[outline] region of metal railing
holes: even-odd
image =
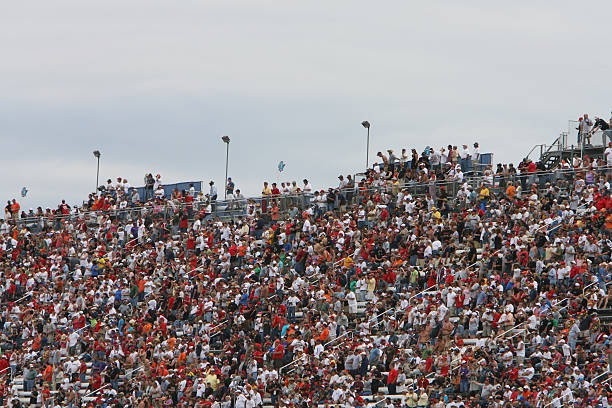
[[[354,331],[350,330],[339,336],[324,344],[323,345],[324,350],[331,344],[350,335],[350,339],[347,339],[336,345],[332,346],[332,349],[339,347],[347,341],[351,341],[354,337]],[[279,374],[281,374],[282,370],[293,366],[306,359],[308,355],[303,354],[300,358],[296,359],[289,363],[279,368]],[[287,371],[286,375],[292,372],[296,369],[294,367],[291,371]]]
[[[409,307],[412,300],[430,290],[440,285],[439,281],[437,283],[412,296],[408,300],[406,307],[394,308],[390,308],[370,319],[369,322],[376,320],[380,317],[385,315],[388,313],[395,313],[400,312],[407,307]],[[470,269],[482,262],[482,258],[481,260],[469,265],[465,268],[460,270],[468,271]],[[502,250],[500,249],[491,254],[489,257],[490,258],[494,256]],[[382,322],[378,320],[374,327],[378,326]]]
[[[304,353],[300,358],[296,359],[285,365],[279,368],[279,375],[281,374],[283,369],[287,368],[299,363],[301,361],[303,361],[307,359],[308,355]]]
[[[90,396],[94,395],[100,391],[112,385],[111,383],[107,383],[90,393],[83,396],[82,398],[90,397]],[[140,366],[131,370],[123,376],[125,377],[134,373],[144,368],[144,364]]]
[[[528,320],[524,321],[498,335],[493,339],[496,340],[501,337],[510,332],[527,323],[529,322],[527,321]]]
[[[420,182],[404,182],[397,185],[387,184],[376,186],[370,185],[347,188],[338,191],[346,196],[351,195],[351,202],[347,201],[347,205],[354,205],[356,200],[363,199],[364,194],[375,192],[390,192],[401,190],[417,196],[427,194],[432,184],[439,193],[441,187],[452,194],[450,198],[454,198],[460,186],[466,183],[473,187],[479,187],[484,183],[489,185],[489,179],[493,177],[493,182],[505,180],[514,181],[541,178],[565,176],[583,172],[591,168],[581,167],[577,168],[559,169],[509,175],[474,176],[465,178],[461,181],[457,180],[451,180]],[[103,215],[112,217],[133,216],[141,216],[148,213],[164,217],[173,216],[176,212],[190,209],[198,213],[203,207],[209,205],[204,201],[194,201],[190,203],[178,202],[169,199],[162,204],[155,204],[148,202],[141,206],[134,206],[123,209],[95,210],[81,210],[77,213],[64,214],[44,214],[39,216],[19,218],[8,222],[22,225],[35,224],[43,221],[56,222],[75,221],[96,222],[97,215]],[[310,207],[316,204],[312,201],[314,194],[302,192],[298,194],[261,196],[257,196],[235,200],[217,201],[213,212],[206,217],[221,218],[239,216],[246,216],[245,210],[247,203],[260,204],[265,203],[278,203],[282,206],[294,206],[299,209]],[[612,167],[601,167],[592,168],[596,171],[603,171]],[[279,210],[279,214],[286,213],[287,209]]]
[[[607,370],[601,374],[597,376],[590,380],[592,381],[589,382],[594,383],[595,381],[595,380],[609,373],[610,373],[609,369]]]

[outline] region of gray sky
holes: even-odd
[[[379,150],[480,142],[482,151],[495,152],[494,162],[517,162],[535,143],[550,143],[574,119],[585,112],[609,118],[612,107],[609,84],[612,67],[609,30],[602,17],[612,15],[612,2],[469,2],[343,1],[326,2],[236,1],[56,1],[48,2],[7,2],[0,13],[0,90],[0,131],[3,149],[1,195],[7,199],[17,197],[23,185],[30,189],[27,199],[20,199],[23,208],[57,204],[63,197],[72,203],[81,201],[95,185],[96,163],[91,151],[102,150],[100,179],[125,177],[134,185],[141,185],[144,172],[162,173],[164,182],[214,179],[219,186],[223,184],[225,149],[220,136],[230,135],[230,175],[247,196],[259,193],[263,181],[310,179],[315,188],[337,184],[337,176],[362,170],[365,163],[365,131],[359,123],[367,119],[372,123],[370,158]],[[281,159],[288,164],[281,178],[276,166]]]

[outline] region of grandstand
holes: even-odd
[[[172,188],[161,186],[159,195],[132,188],[102,188],[76,209],[62,202],[57,210],[28,214],[7,207],[7,218],[0,224],[0,263],[3,276],[0,376],[3,407],[161,407],[166,406],[232,408],[261,407],[405,407],[606,406],[610,391],[609,335],[612,320],[611,253],[612,203],[606,150],[590,157],[573,149],[569,160],[561,153],[556,160],[548,153],[568,150],[562,141],[558,150],[543,148],[540,161],[493,166],[493,155],[454,148],[454,153],[428,149],[411,157],[380,154],[381,161],[333,187],[314,191],[310,185],[274,190],[259,197],[230,196],[227,200],[216,200],[195,181]]]

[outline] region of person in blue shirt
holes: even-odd
[[[226,190],[227,196],[231,196],[233,194],[235,185],[230,176],[227,180],[227,185]]]
[[[249,293],[245,290],[243,294],[241,295],[240,300],[240,304],[243,306],[247,306],[248,304],[249,297]]]
[[[281,338],[285,337],[286,333],[291,326],[291,324],[287,323],[282,327],[281,334]]]
[[[379,360],[382,355],[382,351],[379,349],[377,345],[374,345],[374,346],[370,352],[369,359],[369,364],[370,366],[375,365],[377,364]]]

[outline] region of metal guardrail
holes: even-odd
[[[610,373],[609,369],[607,370],[601,374],[597,376],[590,380],[591,383],[594,383],[595,380],[609,373]]]
[[[350,330],[339,336],[324,344],[323,347],[325,349],[331,344],[342,338],[346,337],[350,335],[350,339],[345,340],[338,344],[332,347],[332,349],[340,346],[346,342],[352,340],[354,337],[354,330]],[[303,354],[300,358],[296,359],[289,363],[279,368],[279,374],[281,374],[282,370],[286,368],[291,367],[306,359],[308,355]],[[291,370],[285,374],[288,374],[295,370],[295,367]]]
[[[110,386],[111,384],[112,383],[108,383],[90,393],[83,396],[82,399],[90,396],[94,395],[100,391]],[[124,373],[124,377],[132,374],[144,368],[144,365],[142,365],[138,367],[131,370],[125,374]]]
[[[430,181],[421,183],[413,182],[405,182],[398,185],[365,186],[356,186],[346,189],[338,190],[341,194],[350,195],[355,199],[362,197],[365,193],[386,191],[391,192],[398,190],[407,191],[415,196],[427,194],[431,185],[438,189],[442,187],[451,193],[451,198],[455,196],[460,186],[466,183],[473,187],[480,187],[483,183],[490,185],[488,180],[491,176],[494,182],[503,180],[518,181],[545,176],[554,177],[572,175],[589,170],[590,168],[581,167],[579,168],[559,169],[501,176],[496,174],[489,176],[476,176],[466,177],[461,181],[456,180]],[[95,222],[94,218],[101,214],[115,217],[143,212],[163,216],[190,209],[200,212],[201,207],[208,204],[204,201],[195,201],[191,203],[185,203],[167,202],[163,205],[155,205],[150,201],[143,205],[128,207],[124,209],[85,211],[63,215],[58,214],[19,218],[8,222],[29,225],[43,221],[52,222],[60,222],[68,220],[78,220]],[[258,203],[267,202],[278,202],[293,205],[300,209],[316,205],[310,200],[315,196],[311,193],[303,193],[296,194],[246,197],[238,200],[215,200],[215,210],[206,216],[217,218],[240,216],[246,216],[244,210],[248,202]],[[592,168],[597,171],[612,169],[610,166],[602,167]],[[279,209],[279,214],[288,211]],[[352,205],[356,203],[346,203]]]

